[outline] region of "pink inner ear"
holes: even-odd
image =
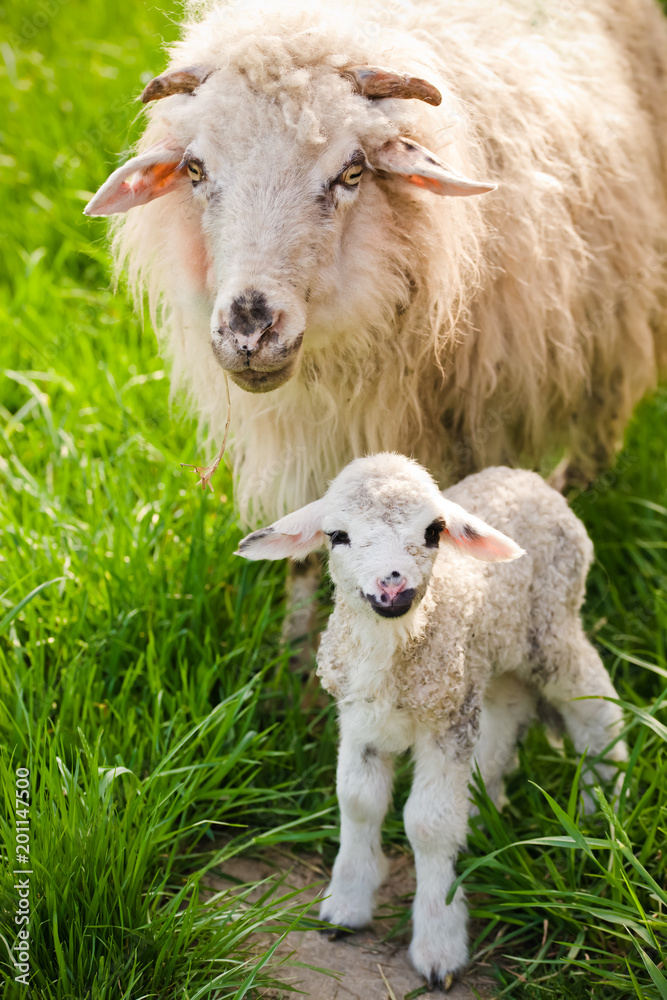
[[[171,138],[160,141],[113,172],[84,209],[85,214],[91,216],[106,216],[125,212],[137,206],[145,204],[174,190],[177,185],[186,184],[188,180],[185,167],[181,167],[183,152],[181,145]]]
[[[153,164],[139,168],[119,183],[116,189],[110,191],[108,197],[97,207],[98,211],[106,211],[115,213],[150,202],[171,192],[177,184],[185,179],[183,172],[178,170],[181,160]]]
[[[444,528],[442,534],[448,543],[459,550],[484,561],[507,561],[518,557],[523,551],[513,540],[499,535],[491,534],[483,534],[473,529],[457,534],[450,533],[448,529]]]
[[[291,537],[293,541],[292,543],[290,556],[294,559],[299,560],[305,559],[309,554],[319,548],[323,548],[325,544],[325,535],[320,531],[313,533],[308,533],[305,537],[303,532]]]
[[[482,183],[476,185],[468,180],[458,183],[455,177],[439,179],[419,174],[414,174],[401,173],[402,179],[409,183],[437,194],[452,197],[465,197],[476,194],[485,193],[494,189],[494,185],[486,185]]]
[[[439,192],[442,187],[442,182],[436,180],[432,178],[423,176],[416,174],[401,174],[404,180],[416,186]]]
[[[144,203],[164,194],[172,187],[180,175],[175,172],[181,160],[179,160],[174,162],[160,163],[137,171],[121,184],[120,191],[130,193],[140,203]]]

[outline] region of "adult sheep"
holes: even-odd
[[[245,520],[273,519],[314,499],[349,459],[373,450],[410,452],[446,482],[489,463],[535,464],[565,448],[577,473],[588,477],[613,454],[634,404],[655,381],[666,346],[659,318],[666,284],[661,239],[666,231],[667,31],[654,0],[439,0],[373,0],[324,4],[247,1],[194,6],[165,73],[145,87],[148,121],[137,155],[112,175],[85,209],[90,216],[125,213],[115,232],[115,254],[139,297],[144,290],[171,361],[174,385],[185,387],[204,427],[218,440],[227,415],[223,368],[232,379],[232,443],[237,503]]]

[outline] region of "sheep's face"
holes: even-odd
[[[213,356],[239,386],[251,392],[265,392],[280,386],[297,371],[302,352],[340,343],[345,335],[361,336],[407,306],[411,292],[405,235],[399,233],[388,187],[394,179],[404,191],[412,184],[439,194],[477,194],[494,188],[455,177],[426,149],[400,136],[401,118],[389,119],[379,102],[360,96],[345,78],[327,67],[292,72],[268,94],[252,86],[243,67],[218,69],[193,82],[197,93],[174,93],[156,106],[147,137],[164,136],[114,173],[86,208],[88,215],[110,215],[140,206],[151,232],[147,245],[160,239],[159,260],[175,286],[168,291],[186,311],[189,327],[199,329],[205,312]]]
[[[193,210],[199,213],[201,231],[211,263],[210,296],[210,337],[214,357],[240,387],[251,392],[265,392],[280,386],[296,372],[303,349],[317,339],[319,328],[329,322],[332,294],[339,280],[347,289],[346,309],[364,309],[355,280],[347,272],[347,264],[341,264],[344,243],[354,238],[368,199],[367,185],[369,166],[363,144],[353,129],[340,127],[327,143],[295,142],[293,134],[265,108],[264,121],[253,129],[253,143],[243,134],[221,148],[218,134],[205,135],[204,128],[183,154],[203,175],[192,187]],[[238,131],[240,123],[230,120],[227,133]]]
[[[344,595],[346,602],[362,612],[387,618],[401,618],[419,605],[427,590],[445,524],[437,490],[430,495],[414,491],[413,484],[398,477],[389,483],[370,479],[346,498],[348,502],[343,512],[328,496],[322,523],[330,550],[329,563],[330,573],[340,595]]]
[[[425,596],[441,543],[484,561],[509,561],[521,555],[523,551],[509,538],[442,496],[430,475],[416,463],[402,456],[386,453],[352,461],[332,483],[324,497],[273,524],[246,537],[239,546],[239,553],[247,558],[300,558],[324,544],[330,549],[329,566],[339,596],[362,613],[390,619],[402,617],[416,608]]]

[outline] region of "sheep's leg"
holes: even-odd
[[[479,768],[488,795],[497,808],[501,808],[503,795],[503,776],[515,765],[517,740],[526,726],[536,717],[535,695],[513,671],[491,678],[485,690],[481,713],[480,738],[475,749],[474,762]]]
[[[417,881],[413,912],[413,936],[410,948],[410,957],[415,967],[426,979],[431,987],[443,986],[449,989],[454,973],[467,963],[467,909],[463,890],[459,887],[450,904],[445,901],[455,876],[456,856],[465,843],[469,807],[468,788],[472,768],[473,740],[457,725],[443,736],[428,732],[420,733],[414,745],[415,771],[412,789],[404,813],[405,829],[414,851]]]
[[[541,691],[546,700],[556,708],[562,717],[577,752],[597,756],[617,737],[624,725],[620,706],[602,699],[618,697],[607,671],[599,655],[578,624],[561,642],[551,643],[536,678],[541,684]],[[582,778],[585,785],[592,786],[596,780],[609,781],[618,773],[615,764],[627,760],[627,747],[623,741],[617,740],[606,756],[606,760],[615,763],[597,763],[584,771]],[[587,789],[583,794],[585,811],[589,813],[595,810],[595,803]]]
[[[302,561],[295,563],[290,561],[286,586],[287,608],[283,628],[283,641],[290,643],[294,651],[291,664],[296,668],[311,666],[317,643],[318,611],[315,596],[321,584],[322,576],[322,562],[318,553],[312,553]]]
[[[371,922],[376,893],[387,874],[387,861],[382,852],[381,841],[381,826],[390,801],[393,778],[393,757],[365,744],[357,735],[346,734],[343,726],[337,769],[337,792],[341,816],[340,847],[333,869],[331,882],[320,908],[320,918],[333,924],[352,929],[360,929]]]

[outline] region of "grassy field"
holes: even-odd
[[[334,855],[336,843],[334,712],[300,708],[304,687],[279,646],[284,568],[245,563],[232,556],[239,534],[231,503],[231,483],[220,473],[215,495],[203,495],[179,463],[197,459],[194,426],[168,407],[168,382],[150,329],[142,329],[123,296],[111,292],[103,223],[83,219],[83,204],[136,134],[134,96],[162,64],[160,43],[175,36],[174,14],[141,0],[91,5],[75,0],[43,0],[40,6],[5,6],[0,27],[0,98],[3,108],[0,187],[4,279],[0,288],[0,364],[4,369],[0,405],[0,771],[3,862],[0,878],[0,964],[3,1000],[28,995],[16,982],[8,949],[17,941],[16,768],[30,771],[31,996],[40,1000],[255,997],[272,979],[270,954],[253,958],[245,944],[251,931],[270,924],[277,936],[305,918],[303,903],[276,884],[251,906],[238,891],[207,905],[200,894],[201,877],[231,852],[277,842]],[[577,813],[578,761],[570,746],[560,755],[535,731],[521,749],[521,769],[509,781],[510,804],[499,816],[484,798],[460,867],[479,933],[473,952],[496,971],[499,997],[667,998],[667,707],[667,392],[642,404],[616,467],[573,501],[597,545],[585,617],[625,704],[632,755],[616,813],[601,796],[598,813],[585,819]],[[400,774],[386,839],[403,844],[400,813],[409,776],[407,763]]]

